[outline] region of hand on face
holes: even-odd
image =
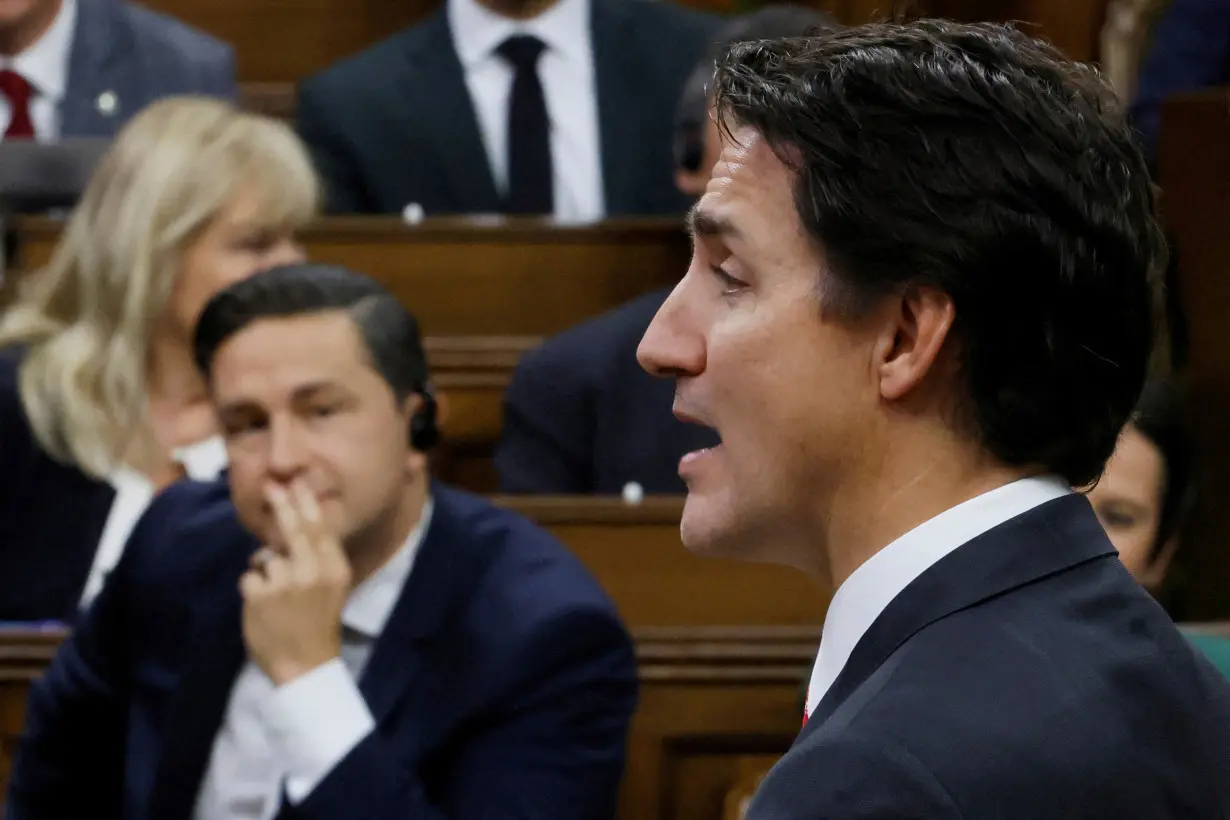
[[[244,600],[243,631],[248,654],[278,687],[341,655],[341,613],[350,590],[352,569],[339,540],[326,526],[315,498],[302,482],[295,481],[288,491],[272,484],[266,492],[282,535],[283,549],[264,547],[253,556],[251,568],[240,578],[240,589]]]

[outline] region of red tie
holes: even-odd
[[[9,69],[0,70],[0,91],[9,101],[12,113],[10,122],[4,135],[4,139],[33,139],[35,135],[29,107],[32,88],[29,82],[21,75]]]

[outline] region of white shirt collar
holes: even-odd
[[[429,528],[433,510],[433,502],[429,497],[422,509],[418,523],[411,532],[401,548],[376,572],[363,581],[351,593],[342,611],[342,624],[373,640],[381,634],[399,599],[405,584],[410,575],[424,537]]]
[[[807,714],[811,714],[844,667],[858,642],[892,600],[929,568],[967,542],[1039,505],[1071,493],[1071,487],[1056,475],[1024,478],[975,497],[930,519],[883,548],[855,570],[836,591],[827,613],[820,646],[808,691]]]
[[[475,0],[447,0],[447,14],[455,48],[464,70],[469,71],[488,59],[499,59],[496,50],[508,37],[519,34],[535,35],[546,44],[548,52],[556,52],[570,59],[587,60],[590,49],[590,0],[561,0],[542,14],[527,20],[514,20],[500,15],[481,5]]]
[[[191,444],[173,449],[171,453],[172,460],[181,465],[188,477],[195,481],[211,481],[218,477],[227,466],[227,456],[224,438],[220,436],[213,436]],[[145,495],[152,495],[153,490],[148,478],[143,474],[125,465],[119,465],[113,469],[108,478],[111,485],[119,492],[130,491],[139,488]]]
[[[66,92],[70,58],[77,17],[77,0],[63,0],[60,10],[51,26],[41,38],[24,51],[12,58],[0,60],[0,68],[10,69],[22,75],[31,85],[38,94],[57,102],[63,99]]]

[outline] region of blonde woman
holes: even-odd
[[[153,494],[179,478],[213,479],[224,468],[225,454],[191,356],[191,334],[199,312],[218,289],[268,267],[302,258],[294,233],[318,213],[320,190],[307,154],[291,130],[277,121],[242,112],[223,102],[188,97],[163,100],[145,109],[122,130],[83,194],[47,267],[23,280],[16,303],[0,317],[0,621],[69,619],[95,596]]]

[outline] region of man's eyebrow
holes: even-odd
[[[686,220],[688,233],[693,237],[700,236],[725,236],[736,238],[740,235],[739,231],[729,220],[715,216],[698,206],[694,206],[689,212]]]

